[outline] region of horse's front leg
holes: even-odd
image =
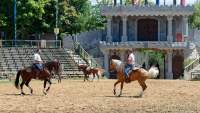
[[[119,80],[115,82],[113,92],[115,96],[116,94],[116,86],[120,81]]]
[[[97,74],[97,78],[99,81],[99,74],[97,72],[96,76]]]
[[[50,79],[48,79],[49,86],[46,91],[47,93],[49,91],[52,83]]]
[[[23,90],[23,86],[25,83],[25,81],[21,81],[23,82],[20,84],[21,91],[21,95],[25,95],[24,91]]]
[[[25,85],[29,88],[31,95],[33,94],[33,90],[30,86],[29,84],[31,80],[32,79],[30,79],[26,81]]]
[[[45,90],[46,86],[46,84],[47,80],[45,78],[44,82],[44,86],[43,93],[46,95],[47,94]]]
[[[85,81],[87,78],[86,79],[87,75],[88,74],[84,74],[84,83]]]
[[[58,77],[58,83],[61,83],[61,76],[62,75],[58,74],[59,79]]]
[[[93,75],[92,82],[95,78],[95,73],[93,73]]]
[[[120,97],[122,94],[123,86],[124,82],[122,80],[121,85],[120,94],[118,96]]]

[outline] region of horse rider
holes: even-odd
[[[134,70],[135,64],[135,56],[133,50],[128,50],[127,66],[126,64],[125,69],[125,71],[124,69],[125,73],[125,75],[126,81],[129,77],[129,73],[133,68]]]
[[[35,69],[36,67],[36,75],[40,75],[39,74],[43,69],[43,62],[40,56],[41,50],[39,49],[37,49],[36,52],[33,57],[34,58],[34,62],[33,65]]]

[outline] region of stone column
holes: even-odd
[[[120,57],[122,62],[125,62],[125,50],[121,49],[123,50],[120,50]]]
[[[188,17],[183,17],[183,22],[182,25],[183,25],[183,36],[184,36],[184,38],[186,37],[188,37]],[[185,39],[184,39],[185,40]]]
[[[168,30],[167,37],[167,41],[172,42],[173,41],[172,30],[172,22],[173,18],[174,17],[171,16],[167,17],[168,23]]]
[[[125,42],[127,41],[127,16],[123,16],[122,18],[123,22],[123,30],[122,41]]]
[[[169,50],[167,54],[167,72],[166,75],[167,73],[166,79],[173,79],[172,66],[172,50]]]
[[[111,27],[112,22],[112,18],[111,17],[107,17],[107,40],[108,42],[112,42],[111,28],[112,26]]]

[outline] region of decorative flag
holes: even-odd
[[[176,5],[176,0],[173,0],[173,5]]]
[[[148,4],[148,0],[145,0],[145,3],[143,4],[147,5]]]
[[[159,5],[160,4],[160,0],[156,0],[156,5]]]
[[[122,5],[122,0],[120,0],[120,5]]]
[[[134,4],[135,5],[139,5],[140,4],[140,0],[132,0]]]
[[[185,0],[181,0],[181,4],[180,2],[181,6],[185,6],[186,5],[185,1],[186,2]]]

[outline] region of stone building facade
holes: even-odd
[[[118,55],[122,61],[125,61],[127,54],[127,50],[132,49],[138,50],[143,49],[149,49],[163,52],[164,56],[164,63],[163,78],[170,79],[175,79],[180,77],[183,73],[183,64],[184,60],[187,56],[186,52],[187,53],[195,48],[194,42],[189,41],[191,37],[188,31],[189,29],[188,21],[188,17],[193,14],[193,6],[186,6],[170,5],[172,6],[164,5],[165,6],[155,5],[150,6],[148,5],[141,6],[127,5],[115,5],[113,6],[104,6],[101,11],[101,14],[107,18],[106,40],[100,42],[100,48],[104,55],[104,68],[109,71],[109,61],[114,53]]]

